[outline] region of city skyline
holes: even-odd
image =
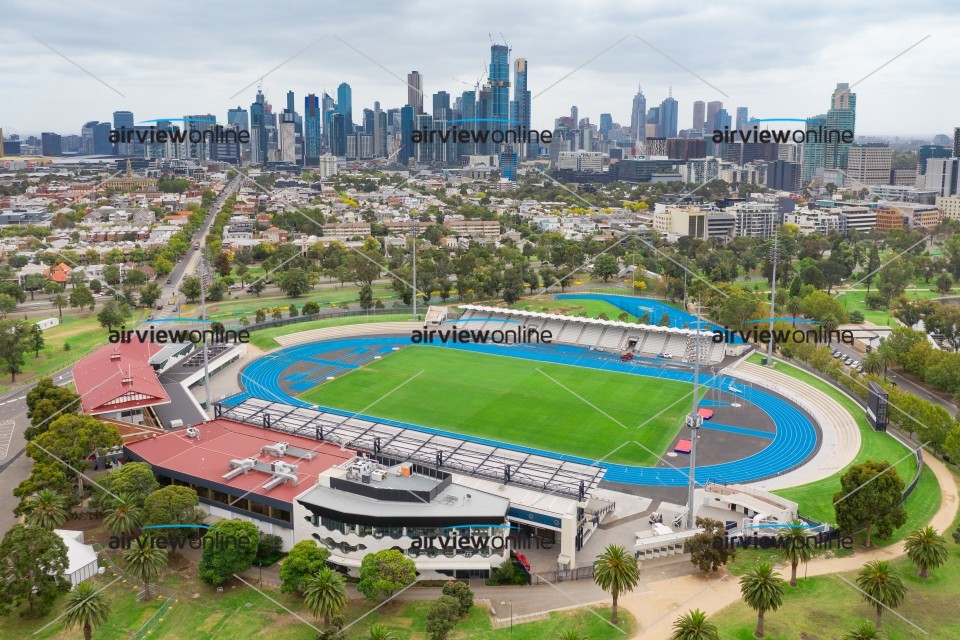
[[[926,137],[951,131],[950,116],[940,107],[945,77],[960,55],[951,49],[953,8],[932,5],[921,21],[919,12],[891,5],[891,11],[899,12],[900,38],[884,38],[869,15],[847,26],[845,39],[823,38],[822,21],[794,8],[725,10],[758,31],[750,44],[739,47],[704,17],[688,16],[681,25],[667,8],[651,8],[643,18],[644,29],[630,29],[630,18],[641,17],[638,8],[578,4],[597,24],[575,24],[561,36],[545,36],[546,19],[538,13],[511,23],[509,31],[490,24],[472,8],[464,8],[456,29],[419,30],[414,40],[402,36],[417,12],[410,7],[391,14],[390,27],[376,39],[367,35],[370,26],[388,25],[376,10],[361,15],[348,9],[335,29],[311,28],[310,12],[286,26],[280,38],[265,30],[254,39],[210,33],[200,50],[184,48],[196,26],[186,23],[169,35],[169,46],[143,48],[143,42],[119,28],[107,41],[91,34],[133,18],[127,7],[110,16],[74,15],[76,4],[54,19],[30,7],[18,7],[0,30],[7,82],[0,89],[3,130],[25,136],[49,131],[70,135],[86,122],[123,110],[151,118],[214,112],[224,122],[228,108],[252,103],[261,76],[266,98],[279,107],[290,89],[298,96],[334,94],[341,82],[351,85],[354,117],[378,100],[384,109],[402,107],[408,99],[407,75],[415,69],[421,73],[426,105],[438,90],[455,96],[489,73],[489,46],[506,42],[511,49],[510,63],[521,57],[530,63],[531,126],[545,129],[576,104],[581,115],[598,124],[601,113],[610,113],[614,122],[630,125],[632,99],[638,85],[643,86],[648,106],[658,105],[671,93],[678,102],[680,128],[690,121],[695,101],[722,101],[728,114],[745,105],[753,117],[805,117],[824,111],[821,97],[839,82],[855,83],[863,108],[858,115],[858,134]],[[253,7],[235,28],[251,32],[271,20]],[[776,47],[785,39],[803,34],[806,47],[785,57]],[[937,91],[937,100],[909,101],[897,97]],[[68,109],[56,108],[63,94],[79,96]],[[725,56],[711,55],[712,43],[724,48]],[[775,19],[782,32],[769,31]],[[927,35],[933,37],[902,53]],[[256,47],[234,43],[256,41]],[[901,53],[901,58],[876,71]]]

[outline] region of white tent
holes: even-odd
[[[67,548],[68,554],[68,567],[64,575],[70,582],[74,586],[96,575],[98,571],[98,556],[92,545],[83,544],[83,531],[55,529],[54,533],[60,536]]]

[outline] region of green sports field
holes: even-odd
[[[691,404],[692,385],[681,382],[434,347],[410,346],[299,395],[300,399],[314,404],[542,449],[616,463],[654,465],[674,439]],[[652,454],[632,441],[642,443]]]

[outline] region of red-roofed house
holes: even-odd
[[[62,284],[64,284],[68,281],[70,272],[73,271],[71,267],[63,263],[61,263],[51,268],[48,273],[48,277],[55,282]]]
[[[253,522],[264,533],[279,535],[284,541],[284,549],[288,549],[294,544],[293,504],[295,498],[317,484],[320,474],[353,458],[357,453],[332,444],[224,419],[218,419],[125,444],[124,451],[127,460],[149,462],[162,487],[173,484],[192,487],[197,492],[203,509],[213,516],[244,519]]]
[[[80,396],[83,413],[135,424],[144,424],[144,412],[151,406],[170,403],[170,399],[159,380],[157,372],[150,363],[150,359],[163,349],[165,345],[136,341],[128,343],[109,344],[81,360],[74,366],[73,374],[77,392]]]

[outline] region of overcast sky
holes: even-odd
[[[406,103],[406,74],[415,68],[423,74],[426,110],[436,90],[458,95],[487,73],[491,37],[512,47],[511,59],[527,58],[534,128],[548,128],[576,104],[580,115],[598,124],[600,113],[611,112],[615,121],[629,125],[632,96],[642,84],[648,107],[660,104],[671,85],[679,106],[679,128],[691,127],[693,100],[720,100],[732,115],[738,106],[748,106],[751,117],[806,117],[825,112],[837,82],[857,83],[857,134],[927,137],[959,127],[960,21],[956,4],[934,0],[795,3],[791,8],[765,1],[711,2],[500,1],[464,2],[385,1],[285,2],[124,1],[0,0],[0,127],[23,136],[48,131],[76,135],[87,120],[112,120],[113,110],[132,110],[136,121],[210,112],[225,122],[227,108],[251,105],[260,75],[267,98],[279,112],[292,88],[301,114],[305,93],[334,92],[342,81],[352,85],[354,121],[377,99],[385,109]]]

